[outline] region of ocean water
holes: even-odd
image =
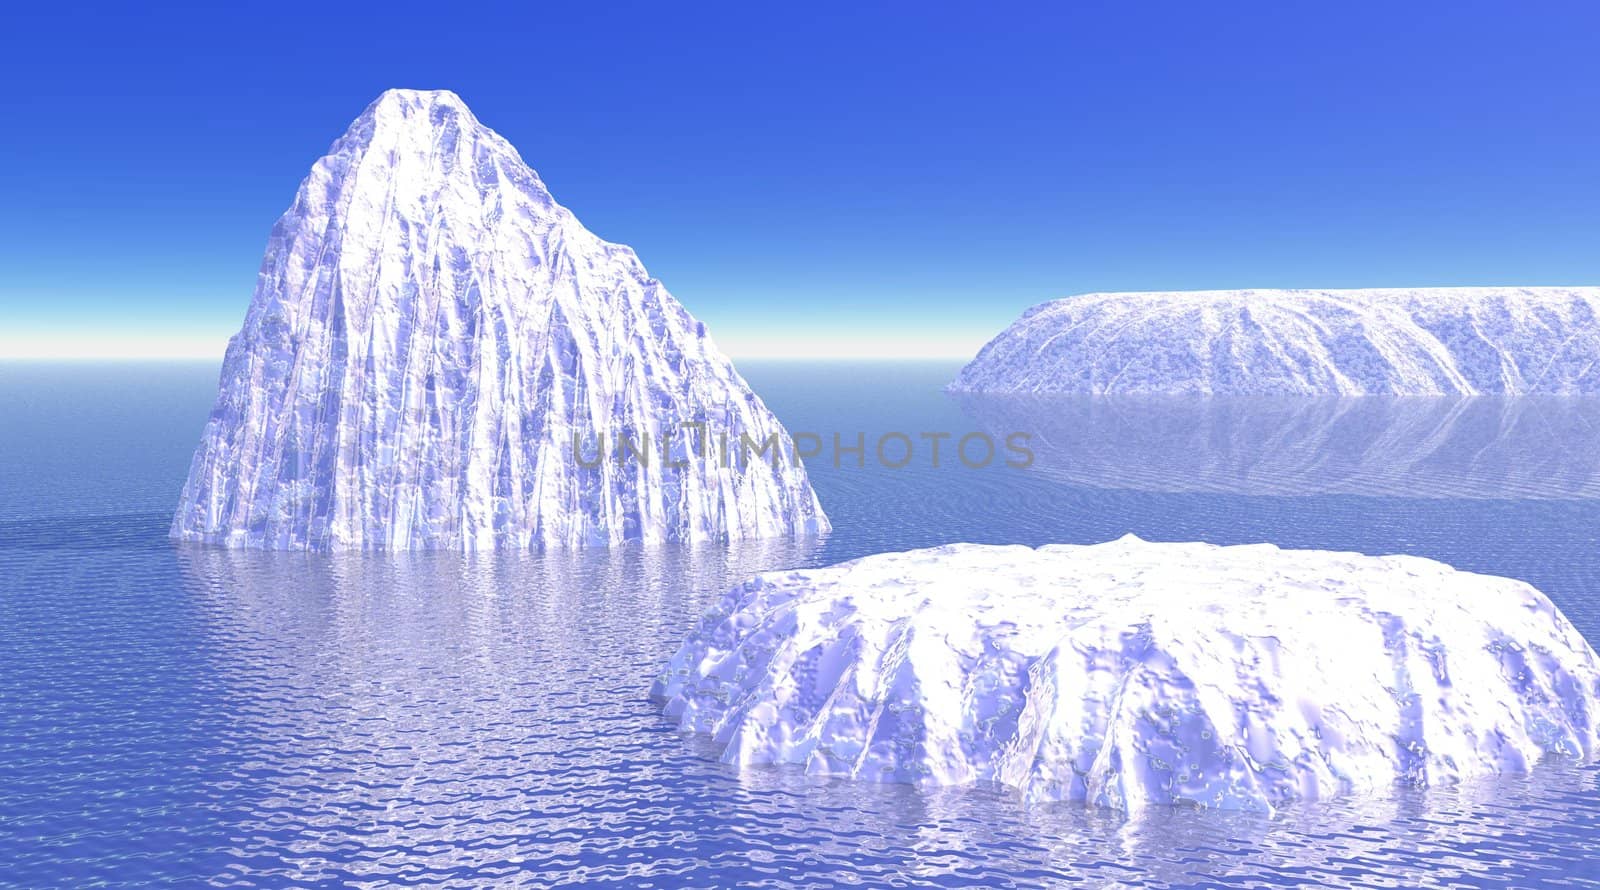
[[[946,398],[954,363],[741,363],[742,370],[791,431],[816,433],[824,449],[807,463],[836,531],[822,540],[567,554],[270,554],[172,545],[165,531],[216,383],[212,366],[0,364],[0,885],[23,887],[166,886],[1300,886],[1600,886],[1600,770],[1552,760],[1527,775],[1294,806],[1271,817],[1188,810],[1160,811],[1133,821],[1072,805],[1029,806],[1001,789],[930,790],[812,779],[791,768],[727,768],[706,741],[677,734],[646,697],[650,680],[701,612],[733,581],[760,570],[833,562],[877,551],[959,541],[1087,543],[1121,536],[1412,553],[1536,583],[1592,641],[1600,641],[1600,407],[1576,401],[1215,404]],[[967,467],[949,449],[979,431],[1000,446],[988,467]],[[885,467],[872,452],[888,433],[902,433],[915,449],[906,467]],[[1029,468],[1006,467],[1005,435],[1028,433]],[[923,434],[950,433],[936,467]],[[832,434],[868,453],[834,455]],[[905,444],[891,437],[885,454],[898,463]]]

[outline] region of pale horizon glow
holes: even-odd
[[[129,360],[220,361],[232,332],[210,332],[86,331],[49,328],[43,329],[0,330],[0,360],[53,360],[60,361]]]
[[[718,337],[713,330],[712,339],[723,352],[733,359],[850,359],[854,358],[937,359],[971,359],[989,338],[985,335],[927,334],[916,336],[880,336],[872,332],[840,333],[832,335],[780,334],[741,331]]]
[[[89,331],[49,328],[0,330],[0,361],[221,361],[232,331],[153,332],[136,330],[110,331]],[[987,339],[983,334],[877,337],[870,332],[833,336],[742,332],[712,338],[731,359],[971,359]]]

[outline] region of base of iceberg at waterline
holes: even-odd
[[[766,573],[735,587],[704,618],[656,680],[652,693],[683,730],[713,735],[731,764],[800,764],[811,774],[936,785],[996,784],[1017,789],[1028,800],[1076,801],[1130,811],[1171,804],[1262,811],[1293,801],[1409,783],[1431,785],[1479,775],[1525,771],[1545,755],[1592,756],[1600,747],[1600,657],[1544,595],[1524,582],[1463,572],[1424,558],[1193,543],[1148,543],[1132,537],[1098,545],[1002,546],[962,544],[868,557],[821,569]]]

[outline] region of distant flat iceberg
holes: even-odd
[[[516,548],[794,536],[826,531],[828,522],[798,461],[771,459],[758,449],[788,436],[695,319],[648,273],[630,248],[597,238],[559,204],[509,143],[481,124],[452,92],[390,90],[373,103],[315,165],[272,233],[243,327],[228,346],[215,407],[194,458],[172,527],[175,538],[235,546],[302,549]]]
[[[652,692],[682,729],[714,736],[730,764],[801,764],[812,774],[934,785],[993,784],[1018,789],[1027,799],[1083,802],[1132,812],[1165,804],[1266,811],[1290,802],[1403,783],[1432,785],[1485,774],[1525,771],[1547,754],[1590,758],[1600,745],[1600,658],[1543,594],[1523,582],[1462,572],[1427,559],[1245,546],[1148,543],[1131,537],[1094,546],[953,546],[872,556],[828,568],[763,574],[735,588],[703,619],[658,677]]]
[[[1369,395],[1600,394],[1600,287],[1510,287],[1337,290],[1260,290],[1086,294],[1037,305],[988,343],[949,386],[955,392],[1364,396]]]

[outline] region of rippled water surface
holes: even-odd
[[[1600,886],[1600,771],[1554,761],[1527,775],[1296,807],[1271,817],[1179,810],[1132,820],[1070,806],[1026,806],[1000,789],[932,790],[813,780],[793,770],[725,768],[707,741],[679,736],[645,698],[650,680],[703,609],[733,580],[763,569],[827,563],[876,551],[956,541],[1089,542],[1120,536],[1414,553],[1535,582],[1593,642],[1600,638],[1600,441],[1585,404],[1349,405],[1226,408],[954,402],[939,391],[954,365],[770,365],[743,370],[792,431],[817,432],[826,446],[809,464],[837,531],[820,541],[738,547],[470,557],[441,553],[330,556],[236,552],[169,545],[166,526],[215,384],[212,367],[0,366],[0,884],[23,887],[248,885],[645,886],[815,885]],[[1030,469],[932,464],[921,432],[1031,431],[1036,460]],[[877,467],[871,452],[880,433],[904,431],[920,448],[906,468]],[[848,452],[834,465],[831,434],[852,446],[860,430],[869,449],[862,468]]]

